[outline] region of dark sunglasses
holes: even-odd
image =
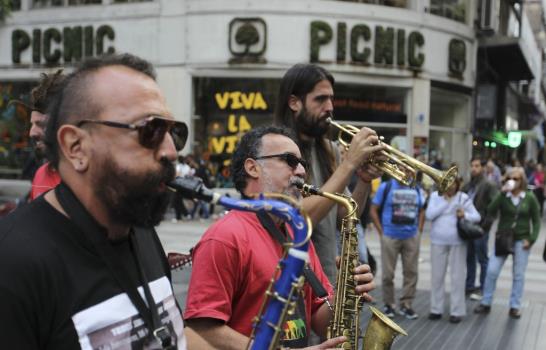
[[[99,124],[111,127],[135,130],[138,132],[138,140],[141,145],[146,148],[153,149],[158,148],[163,141],[166,133],[168,132],[173,139],[177,152],[183,149],[188,137],[188,129],[185,123],[157,116],[150,116],[143,120],[132,124],[127,124],[113,121],[93,120],[87,119],[79,121],[77,124],[78,128],[87,123]]]
[[[274,158],[278,158],[282,160],[287,163],[289,167],[291,167],[294,171],[297,167],[299,163],[300,164],[305,168],[303,169],[308,169],[308,162],[303,159],[299,158],[293,154],[289,153],[282,153],[284,154],[279,154],[269,155],[257,157],[255,158],[256,160],[263,159]]]

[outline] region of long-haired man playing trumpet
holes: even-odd
[[[298,145],[302,151],[303,157],[310,165],[308,172],[308,182],[327,192],[344,192],[355,172],[360,176],[352,195],[361,211],[370,191],[370,181],[380,175],[378,169],[368,163],[374,153],[382,149],[375,131],[364,127],[353,138],[346,156],[342,160],[336,146],[326,137],[329,126],[326,118],[333,117],[334,79],[331,73],[319,66],[311,64],[297,64],[288,70],[282,79],[277,100],[275,119],[276,124],[287,126],[295,131]],[[304,199],[303,205],[311,217],[314,227],[312,238],[323,268],[330,281],[334,283],[336,276],[336,224],[344,215],[344,209],[328,199],[316,195]]]

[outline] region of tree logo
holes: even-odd
[[[230,63],[244,63],[248,62],[255,63],[265,63],[265,60],[262,56],[266,50],[267,36],[267,31],[266,24],[262,18],[234,18],[229,25],[229,47],[230,53],[234,56],[230,61]]]

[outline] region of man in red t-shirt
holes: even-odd
[[[64,78],[62,70],[58,70],[55,74],[42,74],[41,80],[38,86],[32,89],[31,94],[31,128],[29,132],[29,136],[34,146],[35,152],[37,156],[42,157],[46,155],[46,146],[44,142],[45,133],[48,117],[46,112],[52,96]],[[31,190],[29,196],[29,201],[33,200],[43,193],[57,186],[61,180],[56,170],[50,166],[49,161],[40,166],[33,178]]]
[[[241,349],[247,346],[252,329],[252,320],[258,313],[266,291],[282,253],[282,247],[263,226],[255,213],[231,210],[228,214],[209,228],[193,251],[193,266],[184,316],[189,328],[199,333],[215,347],[222,349]],[[305,161],[301,159],[301,154],[288,128],[270,126],[254,129],[243,136],[232,158],[232,172],[236,189],[245,197],[264,192],[276,192],[299,198],[299,192],[291,183],[294,178],[305,178]],[[282,345],[290,347],[306,347],[310,328],[324,338],[332,313],[324,301],[317,296],[306,282],[295,312],[282,327]],[[368,292],[374,288],[373,277],[367,264],[356,268],[355,280],[359,282],[356,292],[369,299]],[[333,297],[333,289],[321,266],[313,246],[311,244],[309,266],[328,293],[328,299]],[[321,349],[334,347],[344,341],[344,336],[328,340],[320,345]],[[287,225],[277,222],[279,230],[285,229]],[[284,233],[292,235],[290,231]]]

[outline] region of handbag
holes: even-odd
[[[484,233],[483,229],[480,225],[463,218],[457,218],[457,229],[459,237],[463,240],[472,240],[477,239],[483,237]],[[461,195],[459,198],[459,203],[461,200]],[[464,202],[463,205],[464,207]]]
[[[512,228],[508,229],[498,229],[496,234],[495,241],[495,256],[506,256],[514,253],[514,232]]]
[[[458,233],[460,238],[464,240],[472,240],[482,238],[484,234],[483,228],[478,224],[471,222],[468,220],[463,218],[459,218],[457,222],[457,227]]]
[[[519,208],[523,199],[517,205],[515,217],[511,226],[509,229],[498,229],[496,233],[495,242],[495,256],[506,256],[514,253],[514,238],[515,234],[514,230],[516,225],[519,214]]]

